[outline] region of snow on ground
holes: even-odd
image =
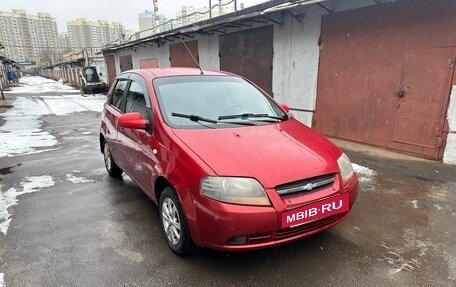
[[[354,163],[352,163],[352,166],[354,170],[358,177],[360,183],[361,182],[372,182],[377,174],[374,170],[368,168]]]
[[[79,177],[74,175],[70,173],[67,173],[66,176],[66,180],[76,184],[81,183],[91,183],[95,181],[93,180],[82,177]]]
[[[24,76],[19,79],[20,86],[16,87],[13,87],[11,91],[4,91],[7,93],[36,93],[57,92],[72,92],[70,93],[80,92],[72,87],[53,80],[37,76]]]
[[[5,283],[4,282],[4,273],[0,273],[0,287],[6,287]]]
[[[0,157],[7,156],[9,157],[26,154],[30,154],[50,150],[59,143],[57,139],[47,131],[42,130],[42,122],[39,117],[46,115],[64,115],[76,112],[90,111],[101,112],[106,97],[100,94],[84,97],[77,95],[51,96],[46,95],[40,96],[18,97],[13,103],[13,107],[2,115],[6,121],[4,125],[0,127]],[[35,79],[33,83],[39,87],[41,82],[47,83],[49,80],[39,77],[29,77],[32,78],[39,78],[39,80]],[[57,87],[56,89],[51,91],[58,91]]]
[[[17,205],[19,200],[19,196],[24,194],[33,193],[39,191],[43,188],[51,187],[55,184],[53,178],[47,174],[42,176],[36,176],[26,177],[26,181],[19,183],[22,187],[22,191],[17,191],[15,187],[11,188],[4,193],[0,189],[0,232],[6,235],[12,218],[12,214],[8,212],[8,208]]]

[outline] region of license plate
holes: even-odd
[[[303,224],[320,219],[333,215],[340,213],[349,211],[349,195],[350,194],[346,193],[341,195],[336,196],[313,203],[296,209],[285,212],[282,215],[282,228],[284,228]]]

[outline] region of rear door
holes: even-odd
[[[151,129],[133,129],[118,127],[118,138],[119,154],[124,160],[125,171],[141,186],[143,190],[149,190],[151,186],[151,178],[155,165],[152,158],[156,156],[152,154],[150,146],[151,134]],[[136,112],[141,114],[143,119],[148,120],[150,124],[152,120],[151,106],[144,79],[138,75],[132,74],[129,78],[129,83],[125,93],[125,113],[131,113]]]
[[[117,131],[118,127],[118,120],[119,116],[123,114],[124,106],[124,97],[128,82],[128,76],[124,76],[117,79],[105,105],[104,113],[105,113],[104,121],[101,125],[105,125],[105,139],[107,143],[110,148],[113,158],[117,165],[123,169],[124,165],[123,160],[119,153],[118,136]]]

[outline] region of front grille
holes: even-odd
[[[312,192],[316,191],[332,186],[335,180],[335,174],[329,174],[325,175],[303,180],[298,181],[277,186],[276,189],[277,193],[282,197],[296,196],[300,195],[304,193]]]
[[[312,231],[316,229],[321,228],[330,224],[334,222],[343,217],[346,213],[341,213],[318,220],[305,224],[296,227],[292,227],[282,230],[276,231],[275,236],[275,240],[279,240],[284,239],[291,237],[308,232]]]

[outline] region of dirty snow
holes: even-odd
[[[5,93],[37,93],[58,92],[65,92],[78,93],[79,91],[72,87],[53,80],[37,76],[24,76],[19,79],[20,86],[11,88],[11,91],[5,91]]]
[[[12,218],[12,214],[8,212],[8,208],[17,205],[19,201],[19,196],[24,194],[33,193],[41,190],[41,189],[53,186],[55,183],[52,177],[48,175],[41,176],[36,176],[26,177],[24,181],[19,184],[22,186],[22,191],[18,191],[13,187],[4,192],[1,191],[1,185],[0,188],[0,232],[6,235]]]
[[[4,273],[0,273],[0,287],[6,287],[5,283],[4,282]]]
[[[353,170],[354,170],[358,177],[360,183],[361,182],[371,182],[374,180],[377,173],[371,169],[368,168],[354,163],[352,163]]]
[[[411,203],[412,203],[412,207],[416,209],[418,208],[418,201],[416,200],[412,200]]]
[[[79,177],[74,175],[70,173],[67,173],[66,176],[66,180],[76,184],[81,183],[91,183],[95,181],[93,180],[82,177]]]
[[[4,125],[0,127],[0,132],[2,135],[0,139],[0,157],[7,156],[9,157],[26,154],[30,154],[50,150],[59,143],[57,139],[47,131],[42,130],[42,122],[39,118],[46,115],[64,115],[76,112],[90,111],[101,112],[105,99],[104,95],[99,94],[93,96],[83,97],[79,95],[53,96],[41,96],[19,97],[13,102],[13,107],[2,115],[6,121]],[[39,78],[43,81],[48,79]]]
[[[385,262],[390,266],[389,273],[390,275],[394,275],[402,271],[413,272],[420,268],[422,264],[423,258],[429,252],[429,248],[433,247],[427,238],[425,238],[422,232],[418,230],[409,228],[405,228],[403,231],[403,236],[404,242],[402,246],[396,247],[392,247],[382,240],[381,245],[385,250],[385,254],[378,260]]]

